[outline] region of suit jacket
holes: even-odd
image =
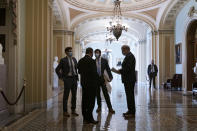
[[[122,82],[125,83],[135,83],[136,81],[136,76],[135,69],[136,61],[134,55],[130,52],[131,53],[127,54],[123,61],[122,65],[122,69],[119,70],[121,74],[122,78]]]
[[[152,76],[157,76],[158,70],[157,66],[154,64],[155,73],[151,73],[151,65],[152,65],[151,63],[148,67],[148,69],[147,74],[148,72],[149,77]]]
[[[98,83],[97,84],[99,77],[97,73],[96,63],[95,62],[90,56],[86,55],[81,59],[79,60],[78,65],[78,71],[81,76],[81,83],[82,87],[85,87],[96,86]]]
[[[101,76],[103,80],[104,83],[105,81],[104,82],[104,77],[103,73],[104,75],[104,70],[106,70],[108,75],[110,79],[114,79],[113,78],[109,65],[107,60],[103,58],[101,58]],[[95,61],[96,63],[96,58]]]
[[[65,57],[61,59],[60,62],[55,70],[59,78],[59,79],[63,79],[63,80],[68,77],[69,77],[68,74],[70,70],[69,61],[68,62],[68,57]],[[72,56],[73,63],[74,61],[74,67],[77,74],[77,60],[73,57]],[[76,75],[77,81],[78,79],[78,75]]]

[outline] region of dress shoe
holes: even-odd
[[[131,114],[127,114],[123,116],[126,118],[136,117],[135,116],[135,114],[129,113]]]
[[[89,121],[85,120],[83,120],[83,124],[91,124]]]
[[[92,121],[88,121],[93,124],[98,124],[99,122],[100,121],[90,120]]]
[[[130,111],[125,112],[127,113],[123,113],[123,116],[128,115],[134,114],[134,115],[136,114]]]
[[[72,115],[77,116],[79,116],[79,114],[74,111],[72,111]]]
[[[71,117],[70,116],[68,112],[64,112],[63,115],[63,116],[67,117]]]
[[[115,114],[115,109],[114,111],[112,107],[110,110],[109,108],[109,112],[113,114]]]
[[[127,112],[123,113],[123,117],[124,116],[130,113],[128,110]]]
[[[98,114],[101,110],[101,108],[99,106],[96,111]]]

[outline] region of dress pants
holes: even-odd
[[[96,91],[96,86],[90,86],[90,85],[88,86],[82,85],[82,111],[83,119],[87,121],[91,121],[94,120],[92,113],[95,105]]]
[[[98,84],[97,91],[97,102],[98,108],[101,108],[101,101],[100,90],[102,89],[103,94],[107,104],[108,108],[109,109],[113,108],[112,107],[110,99],[107,88],[105,84],[100,84],[99,86]]]
[[[134,91],[135,83],[124,83],[125,90],[127,102],[128,112],[134,114],[135,114],[136,109],[135,106],[135,96]]]
[[[67,107],[68,99],[70,91],[70,89],[72,94],[71,103],[71,109],[73,112],[76,108],[76,103],[77,87],[77,78],[75,77],[67,77],[69,78],[65,78],[64,81],[64,87],[63,102],[63,111],[66,112],[67,112]]]
[[[151,84],[153,80],[153,86],[155,89],[155,77],[157,76],[153,75],[150,75],[149,78],[149,86],[151,89]]]

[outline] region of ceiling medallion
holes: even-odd
[[[126,31],[129,29],[121,24],[122,23],[121,19],[122,20],[121,8],[120,7],[121,0],[114,0],[114,8],[113,13],[114,15],[112,21],[109,22],[110,26],[111,27],[107,27],[107,31],[110,31],[111,34],[111,31],[117,40],[118,42],[118,38],[119,39],[121,35],[123,30]]]

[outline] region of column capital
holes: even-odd
[[[146,44],[147,40],[145,39],[141,40],[139,40],[138,43],[141,44]]]
[[[81,44],[80,41],[81,40],[75,40],[75,44]]]
[[[48,0],[48,4],[50,8],[53,8],[53,4],[54,0]]]
[[[174,32],[174,29],[161,29],[157,30],[151,31],[152,35],[165,34],[174,34],[175,30]]]
[[[63,33],[65,35],[74,35],[74,31],[67,30],[61,29],[54,29],[54,32],[57,33]]]
[[[157,30],[153,30],[152,32],[151,30],[152,35],[157,35],[158,33],[158,31]]]
[[[159,34],[174,34],[175,30],[174,32],[174,29],[160,29],[162,30],[158,30]]]

